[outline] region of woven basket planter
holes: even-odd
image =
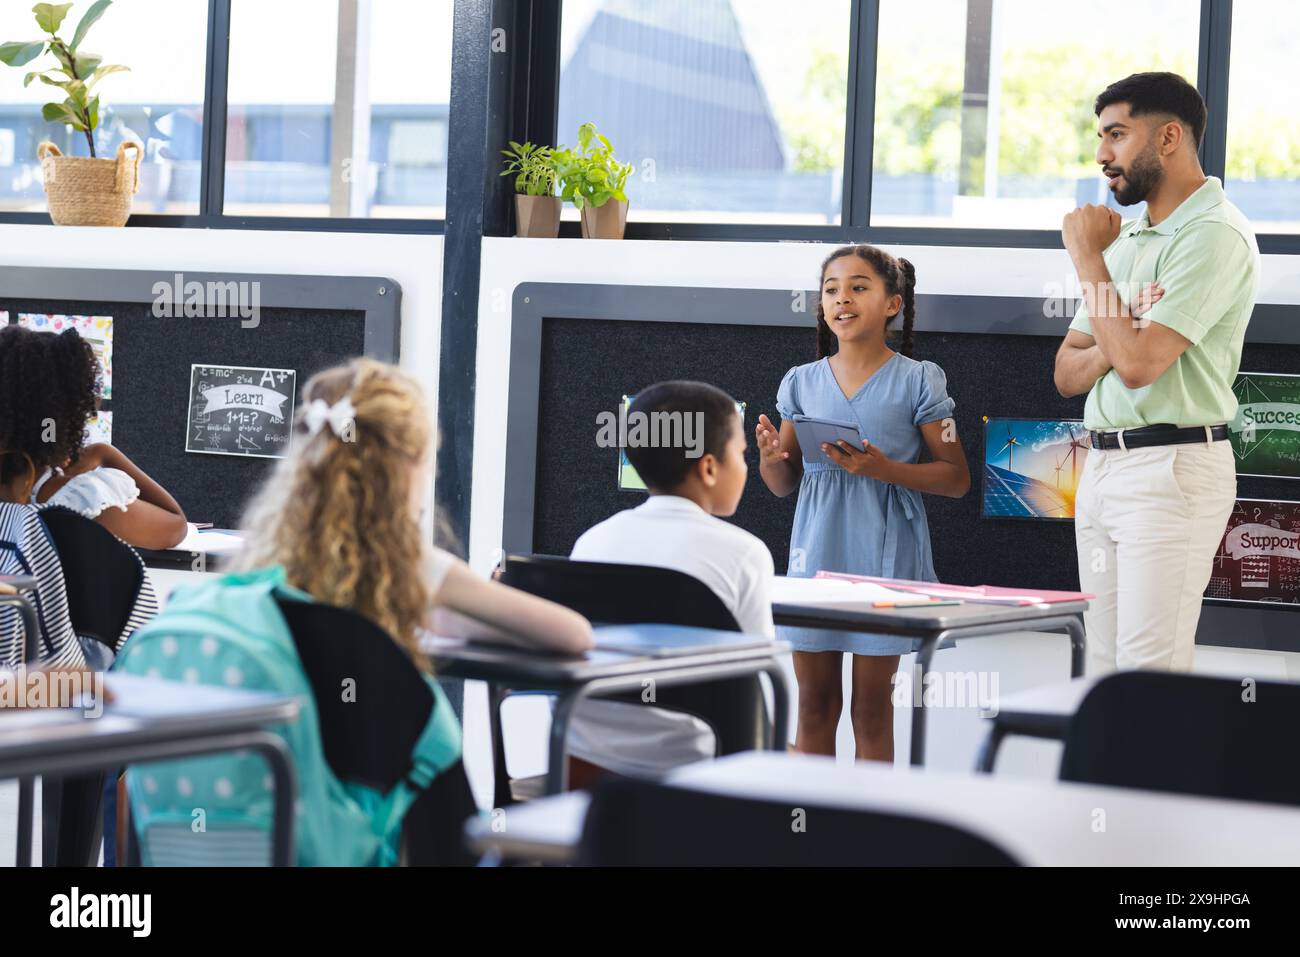
[[[133,196],[139,189],[139,169],[142,153],[141,145],[132,141],[121,144],[114,159],[64,156],[54,143],[46,141],[38,146],[37,154],[41,164],[51,218],[55,224],[86,226],[124,226],[130,215]],[[128,150],[134,153],[133,159],[127,157]]]

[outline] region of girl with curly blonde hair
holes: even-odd
[[[355,610],[385,629],[427,671],[429,666],[417,643],[421,629],[433,628],[441,635],[492,639],[566,653],[579,653],[591,647],[591,624],[574,611],[476,575],[464,562],[430,543],[421,523],[424,499],[431,484],[434,444],[431,419],[418,383],[395,367],[363,358],[318,373],[307,382],[295,421],[292,448],[251,503],[242,525],[249,542],[239,561],[245,569],[282,565],[287,583],[326,603]]]

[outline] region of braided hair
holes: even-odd
[[[895,257],[875,246],[862,244],[841,247],[832,252],[823,262],[821,268],[821,283],[824,285],[826,270],[834,260],[848,256],[856,256],[866,262],[883,281],[888,295],[902,295],[902,304],[900,310],[903,320],[897,351],[908,357],[912,357],[915,304],[915,269],[911,262],[900,257]],[[817,311],[817,359],[834,354],[838,348],[838,340],[827,324],[819,292]],[[894,315],[886,319],[886,330],[892,322]]]

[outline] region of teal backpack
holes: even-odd
[[[116,670],[168,680],[267,691],[299,698],[302,706],[296,722],[269,729],[283,738],[297,767],[298,787],[295,820],[296,862],[305,866],[395,865],[405,813],[435,777],[460,759],[460,726],[436,681],[426,676],[435,698],[431,715],[412,753],[410,775],[386,794],[336,777],[326,760],[315,697],[276,597],[312,602],[311,597],[286,585],[281,567],[225,576],[197,585],[177,588],[161,614],[132,634],[119,655]],[[147,764],[128,769],[126,786],[143,865],[252,865],[269,863],[272,813],[271,775],[264,761],[253,754],[235,753]]]

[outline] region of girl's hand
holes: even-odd
[[[1135,318],[1139,318],[1151,309],[1162,297],[1165,291],[1158,283],[1146,283],[1130,305],[1130,313]]]
[[[863,439],[861,451],[845,441],[841,440],[833,445],[823,443],[821,448],[832,460],[849,472],[883,481],[888,481],[885,474],[892,461],[878,448]]]
[[[779,431],[773,425],[765,414],[760,414],[755,433],[756,443],[759,449],[761,464],[773,464],[789,459],[789,452],[781,450],[781,445]]]

